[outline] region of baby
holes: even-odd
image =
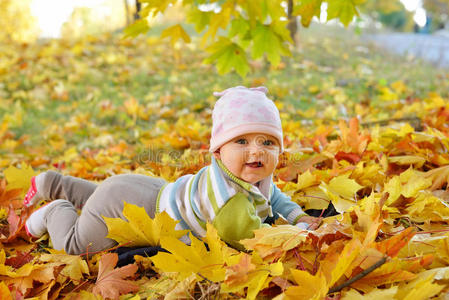
[[[266,87],[248,88],[239,86],[214,94],[221,97],[214,106],[212,117],[213,124],[210,145],[212,156],[211,164],[203,168],[195,175],[184,175],[172,183],[167,183],[163,179],[134,174],[128,174],[112,176],[98,185],[85,180],[69,176],[65,176],[53,171],[44,172],[33,178],[31,186],[24,200],[25,206],[30,206],[42,199],[55,200],[33,212],[26,223],[27,234],[37,239],[48,231],[55,249],[62,249],[71,254],[82,254],[89,248],[89,252],[99,251],[110,248],[116,244],[113,240],[106,238],[108,230],[103,217],[124,218],[122,212],[125,201],[145,208],[150,217],[154,217],[156,213],[166,211],[173,219],[178,220],[177,229],[190,229],[195,236],[202,237],[206,235],[206,223],[211,222],[217,230],[220,238],[233,247],[240,248],[239,240],[253,237],[253,230],[265,226],[264,221],[282,216],[291,224],[295,224],[303,229],[317,229],[320,219],[306,215],[298,204],[294,203],[273,184],[272,175],[277,165],[279,154],[283,152],[283,136],[279,112],[274,104],[266,95],[267,91]],[[189,243],[188,236],[183,236],[182,241]],[[77,213],[77,208],[82,208],[80,216]]]

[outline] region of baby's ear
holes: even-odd
[[[214,153],[213,151],[213,155],[215,159],[220,159],[220,149],[217,149]]]

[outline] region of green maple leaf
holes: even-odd
[[[296,4],[293,11],[293,15],[297,16],[301,16],[301,23],[304,27],[308,27],[313,17],[315,16],[319,17],[321,10],[321,8],[322,0],[302,0],[304,1],[300,1],[297,5]]]
[[[125,28],[124,30],[124,34],[123,38],[132,37],[134,37],[142,33],[144,33],[148,31],[149,30],[149,26],[147,20],[145,19],[139,19],[139,20]]]
[[[329,0],[328,3],[329,5],[327,10],[328,14],[327,19],[328,21],[335,18],[339,18],[342,23],[346,26],[352,21],[353,17],[359,15],[355,5],[365,2],[362,0]]]
[[[280,62],[281,53],[288,56],[289,52],[283,43],[281,37],[277,34],[273,27],[265,25],[259,24],[252,32],[253,38],[252,57],[256,59],[262,57],[265,53],[268,59],[272,65],[277,66]]]
[[[211,56],[205,59],[203,63],[212,63],[216,61],[216,65],[217,69],[220,74],[224,74],[230,72],[234,68],[240,76],[245,77],[248,72],[250,68],[246,56],[245,51],[238,45],[225,37],[221,37],[218,41],[206,49],[208,52],[212,53]]]
[[[212,13],[213,12],[205,12],[198,9],[192,8],[192,9],[188,11],[186,18],[187,22],[195,25],[195,29],[198,33],[202,31],[209,25]]]

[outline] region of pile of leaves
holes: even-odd
[[[233,299],[248,298],[358,299],[363,298],[426,299],[443,295],[449,291],[448,217],[449,213],[447,186],[449,179],[449,108],[447,94],[433,92],[431,87],[414,87],[399,79],[390,82],[367,75],[366,66],[377,63],[363,58],[363,68],[358,65],[352,69],[361,80],[338,85],[334,77],[312,85],[305,76],[295,80],[310,99],[308,105],[296,107],[288,88],[280,79],[296,74],[328,74],[331,67],[303,59],[283,69],[272,69],[268,78],[256,77],[247,79],[246,86],[267,82],[282,115],[286,149],[275,173],[276,184],[304,208],[323,210],[332,202],[340,215],[325,219],[316,231],[304,231],[281,222],[272,227],[256,230],[254,238],[241,241],[246,251],[237,251],[220,241],[214,228],[209,226],[203,242],[191,236],[192,243],[189,247],[177,239],[185,233],[174,230],[175,223],[164,212],[152,220],[138,207],[125,205],[126,220],[107,219],[110,237],[125,246],[159,245],[168,250],[151,257],[137,257],[134,264],[117,268],[117,254],[110,251],[73,256],[52,249],[47,236],[33,242],[25,234],[23,224],[33,209],[25,209],[21,203],[32,176],[42,170],[55,169],[62,173],[100,182],[111,175],[130,172],[163,177],[171,182],[182,174],[193,173],[211,161],[207,151],[210,126],[210,108],[215,99],[193,93],[189,85],[211,85],[217,90],[226,86],[211,84],[208,66],[201,72],[205,82],[191,81],[178,85],[181,75],[186,63],[200,67],[198,57],[155,45],[151,58],[136,55],[145,51],[139,42],[115,41],[110,45],[105,39],[92,38],[72,44],[54,41],[38,46],[23,46],[22,50],[5,52],[9,59],[7,67],[15,76],[1,70],[0,109],[5,113],[0,128],[0,165],[3,177],[0,182],[0,298],[80,299],[213,298]],[[134,96],[125,89],[138,89],[139,77],[135,69],[144,70],[153,80],[144,94]],[[179,58],[178,71],[168,71],[164,62],[164,50]],[[88,85],[103,72],[109,76],[103,86],[98,82]],[[174,84],[173,90],[164,90],[163,77]],[[226,77],[224,84],[234,85],[236,78]],[[333,70],[339,74],[347,74],[343,67]],[[187,97],[198,98],[195,102],[181,101]],[[151,74],[148,65],[157,68]]]

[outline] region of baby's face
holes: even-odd
[[[219,153],[215,152],[214,154],[216,158],[220,159],[227,168],[236,176],[249,183],[254,184],[272,174],[277,165],[280,149],[280,145],[276,138],[270,135],[257,133],[252,133],[240,136],[228,142],[221,147]]]

